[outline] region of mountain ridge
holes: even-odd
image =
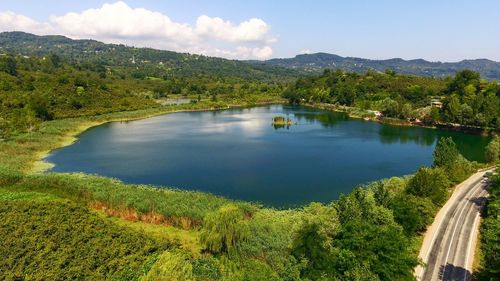
[[[149,48],[142,48],[117,44],[110,44],[91,39],[73,39],[60,35],[45,35],[41,36],[24,32],[0,32],[0,52],[5,51],[19,55],[36,56],[42,56],[56,52],[64,58],[78,62],[95,61],[109,65],[129,66],[136,63],[133,61],[134,55],[138,62],[149,63],[162,63],[171,68],[173,73],[181,75],[191,75],[195,73],[210,73],[215,72],[233,76],[252,77],[257,79],[290,78],[299,74],[318,73],[326,69],[341,69],[345,71],[363,73],[367,71],[376,71],[383,72],[389,69],[401,74],[405,74],[441,78],[452,76],[457,72],[465,69],[469,69],[479,72],[484,79],[500,81],[500,62],[483,58],[477,59],[466,59],[456,62],[427,61],[421,58],[407,60],[400,58],[381,59],[381,60],[338,55],[322,52],[311,54],[299,54],[292,58],[273,58],[265,61],[251,60],[238,60]]]
[[[68,61],[79,64],[93,63],[105,66],[136,68],[153,70],[159,68],[166,70],[170,75],[179,76],[208,75],[224,77],[237,77],[246,79],[261,80],[292,79],[298,74],[294,69],[273,66],[252,64],[242,61],[201,55],[148,48],[142,48],[117,44],[110,44],[91,39],[73,39],[60,35],[45,35],[41,36],[29,33],[17,31],[13,32],[0,32],[0,54],[5,53],[24,56],[35,56],[40,57],[55,54]]]
[[[388,69],[396,71],[397,73],[424,76],[430,76],[440,78],[453,75],[457,72],[464,69],[470,69],[479,72],[484,79],[493,80],[500,80],[500,62],[495,61],[483,58],[477,59],[466,59],[456,62],[428,61],[422,58],[407,60],[400,58],[393,58],[380,60],[355,57],[345,57],[334,54],[321,52],[312,54],[299,54],[292,58],[276,58],[267,60],[262,62],[252,61],[252,63],[284,67],[309,72],[318,72],[327,69],[342,69],[346,71],[361,72],[365,72],[369,70],[381,71],[382,72]]]

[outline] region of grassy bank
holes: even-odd
[[[209,101],[159,107],[148,109],[133,111],[118,112],[93,116],[63,119],[44,122],[30,132],[17,135],[7,140],[0,141],[0,151],[4,157],[0,161],[0,171],[5,170],[25,173],[29,172],[46,170],[48,167],[43,163],[39,162],[47,153],[55,149],[72,143],[78,135],[87,129],[107,122],[118,121],[127,121],[147,118],[164,114],[185,111],[197,111],[223,109],[256,105],[261,104],[269,104],[283,102],[280,98],[271,96],[266,99],[248,102],[242,101],[238,103],[232,100],[215,102]]]
[[[89,128],[106,122],[135,120],[174,112],[187,111],[210,110],[228,108],[225,103],[207,101],[128,112],[120,112],[96,116],[57,120],[43,123],[34,131],[16,136],[6,141],[0,143],[0,151],[4,157],[0,161],[0,186],[7,186],[11,190],[37,191],[52,194],[77,201],[118,216],[134,220],[153,221],[157,223],[179,226],[185,228],[199,226],[204,216],[207,212],[215,210],[230,201],[210,194],[161,188],[161,189],[138,185],[126,185],[119,181],[97,176],[78,174],[40,174],[36,173],[49,168],[50,164],[41,160],[47,153],[59,147],[71,144],[79,134]],[[249,212],[253,209],[252,205],[247,203],[238,203],[242,208]],[[237,107],[250,105],[245,103],[231,105],[231,107]],[[275,103],[281,100],[273,99],[261,103]]]

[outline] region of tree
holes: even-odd
[[[451,137],[443,137],[439,139],[439,140],[433,153],[433,167],[443,167],[445,168],[450,167],[460,154],[457,148],[455,143]]]
[[[485,149],[485,160],[489,163],[493,163],[499,160],[500,156],[500,137],[496,136],[489,142]]]
[[[362,219],[357,219],[349,222],[344,225],[335,242],[335,246],[340,249],[340,254],[335,256],[332,267],[336,267],[340,274],[345,275],[362,266],[366,267],[367,271],[375,274],[378,278],[376,279],[369,275],[364,275],[371,278],[357,280],[414,280],[413,269],[418,263],[417,259],[407,238],[402,231],[401,227],[397,225],[378,225]],[[342,276],[339,280],[352,280]]]
[[[398,102],[389,98],[385,98],[382,103],[382,111],[384,115],[391,117],[396,117],[399,115],[400,111]]]
[[[9,56],[5,56],[7,57],[0,58],[0,71],[3,71],[13,76],[17,76],[17,64],[16,60],[13,57]]]
[[[435,206],[430,199],[417,197],[413,195],[402,194],[391,201],[390,207],[393,211],[396,222],[402,226],[408,236],[414,235],[414,234],[425,230],[426,228],[432,221],[435,210]]]
[[[361,188],[356,188],[348,195],[343,195],[333,204],[337,211],[341,223],[344,224],[355,219],[362,219],[378,225],[390,224],[394,223],[392,214],[389,210],[378,204],[373,190]]]
[[[238,249],[242,242],[246,240],[249,235],[249,227],[244,217],[243,211],[237,206],[233,204],[228,204],[223,206],[217,211],[207,214],[204,220],[204,226],[200,235],[200,240],[205,249],[213,253],[226,253]]]
[[[440,113],[438,108],[434,107],[432,107],[430,111],[429,116],[433,124],[434,123],[440,121],[441,118]]]
[[[420,197],[429,198],[433,203],[437,205],[441,205],[445,200],[447,196],[447,189],[450,184],[449,179],[441,168],[435,168],[421,167],[416,173],[409,181],[407,189],[407,193]]]
[[[459,99],[456,95],[452,95],[449,100],[447,104],[445,106],[445,115],[448,122],[457,122],[455,121],[459,118],[461,111],[461,105]]]
[[[61,61],[60,57],[56,54],[53,53],[48,56],[48,60],[50,60],[53,66],[53,67],[57,68],[61,66]]]
[[[478,72],[470,70],[464,70],[457,72],[455,76],[450,82],[446,90],[449,93],[458,93],[462,97],[465,93],[465,89],[468,85],[472,85],[477,88],[479,85],[480,79],[480,75]]]
[[[302,276],[309,278],[313,280],[317,280],[325,274],[330,274],[332,270],[331,265],[334,251],[333,246],[334,239],[340,229],[340,223],[335,208],[326,206],[319,203],[311,203],[309,206],[305,207],[300,228],[295,235],[292,248],[292,253],[298,260],[307,260],[307,265],[302,271]]]

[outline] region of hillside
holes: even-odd
[[[181,76],[206,75],[224,77],[228,76],[246,79],[267,80],[291,78],[296,74],[296,70],[273,66],[249,64],[241,61],[197,55],[147,48],[139,48],[131,47],[120,44],[107,44],[93,40],[75,40],[62,36],[54,35],[42,36],[21,32],[1,32],[0,37],[0,53],[6,53],[16,55],[40,57],[55,53],[63,59],[73,64],[77,63],[82,64],[91,63],[114,67],[135,68],[146,71],[150,74],[155,75]]]
[[[388,68],[402,74],[409,74],[413,75],[439,77],[452,76],[457,72],[464,69],[469,69],[479,72],[481,76],[489,80],[500,80],[500,62],[497,62],[485,59],[465,60],[458,62],[432,62],[421,59],[409,60],[405,60],[398,58],[383,60],[374,60],[352,57],[344,57],[333,54],[323,53],[317,53],[313,54],[304,54],[298,55],[293,58],[281,58],[271,59],[264,62],[253,61],[257,65],[278,66],[308,72],[317,72],[327,68],[332,69],[342,69],[345,71],[362,73],[368,70],[375,70],[383,72]]]

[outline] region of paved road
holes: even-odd
[[[434,222],[424,237],[424,242],[419,255],[427,266],[417,268],[415,273],[418,280],[428,281],[441,280],[460,280],[462,281],[471,280],[472,264],[477,235],[480,210],[486,201],[487,191],[486,192],[487,181],[483,178],[484,172],[478,172],[456,187],[455,191],[451,197],[438,214]]]

